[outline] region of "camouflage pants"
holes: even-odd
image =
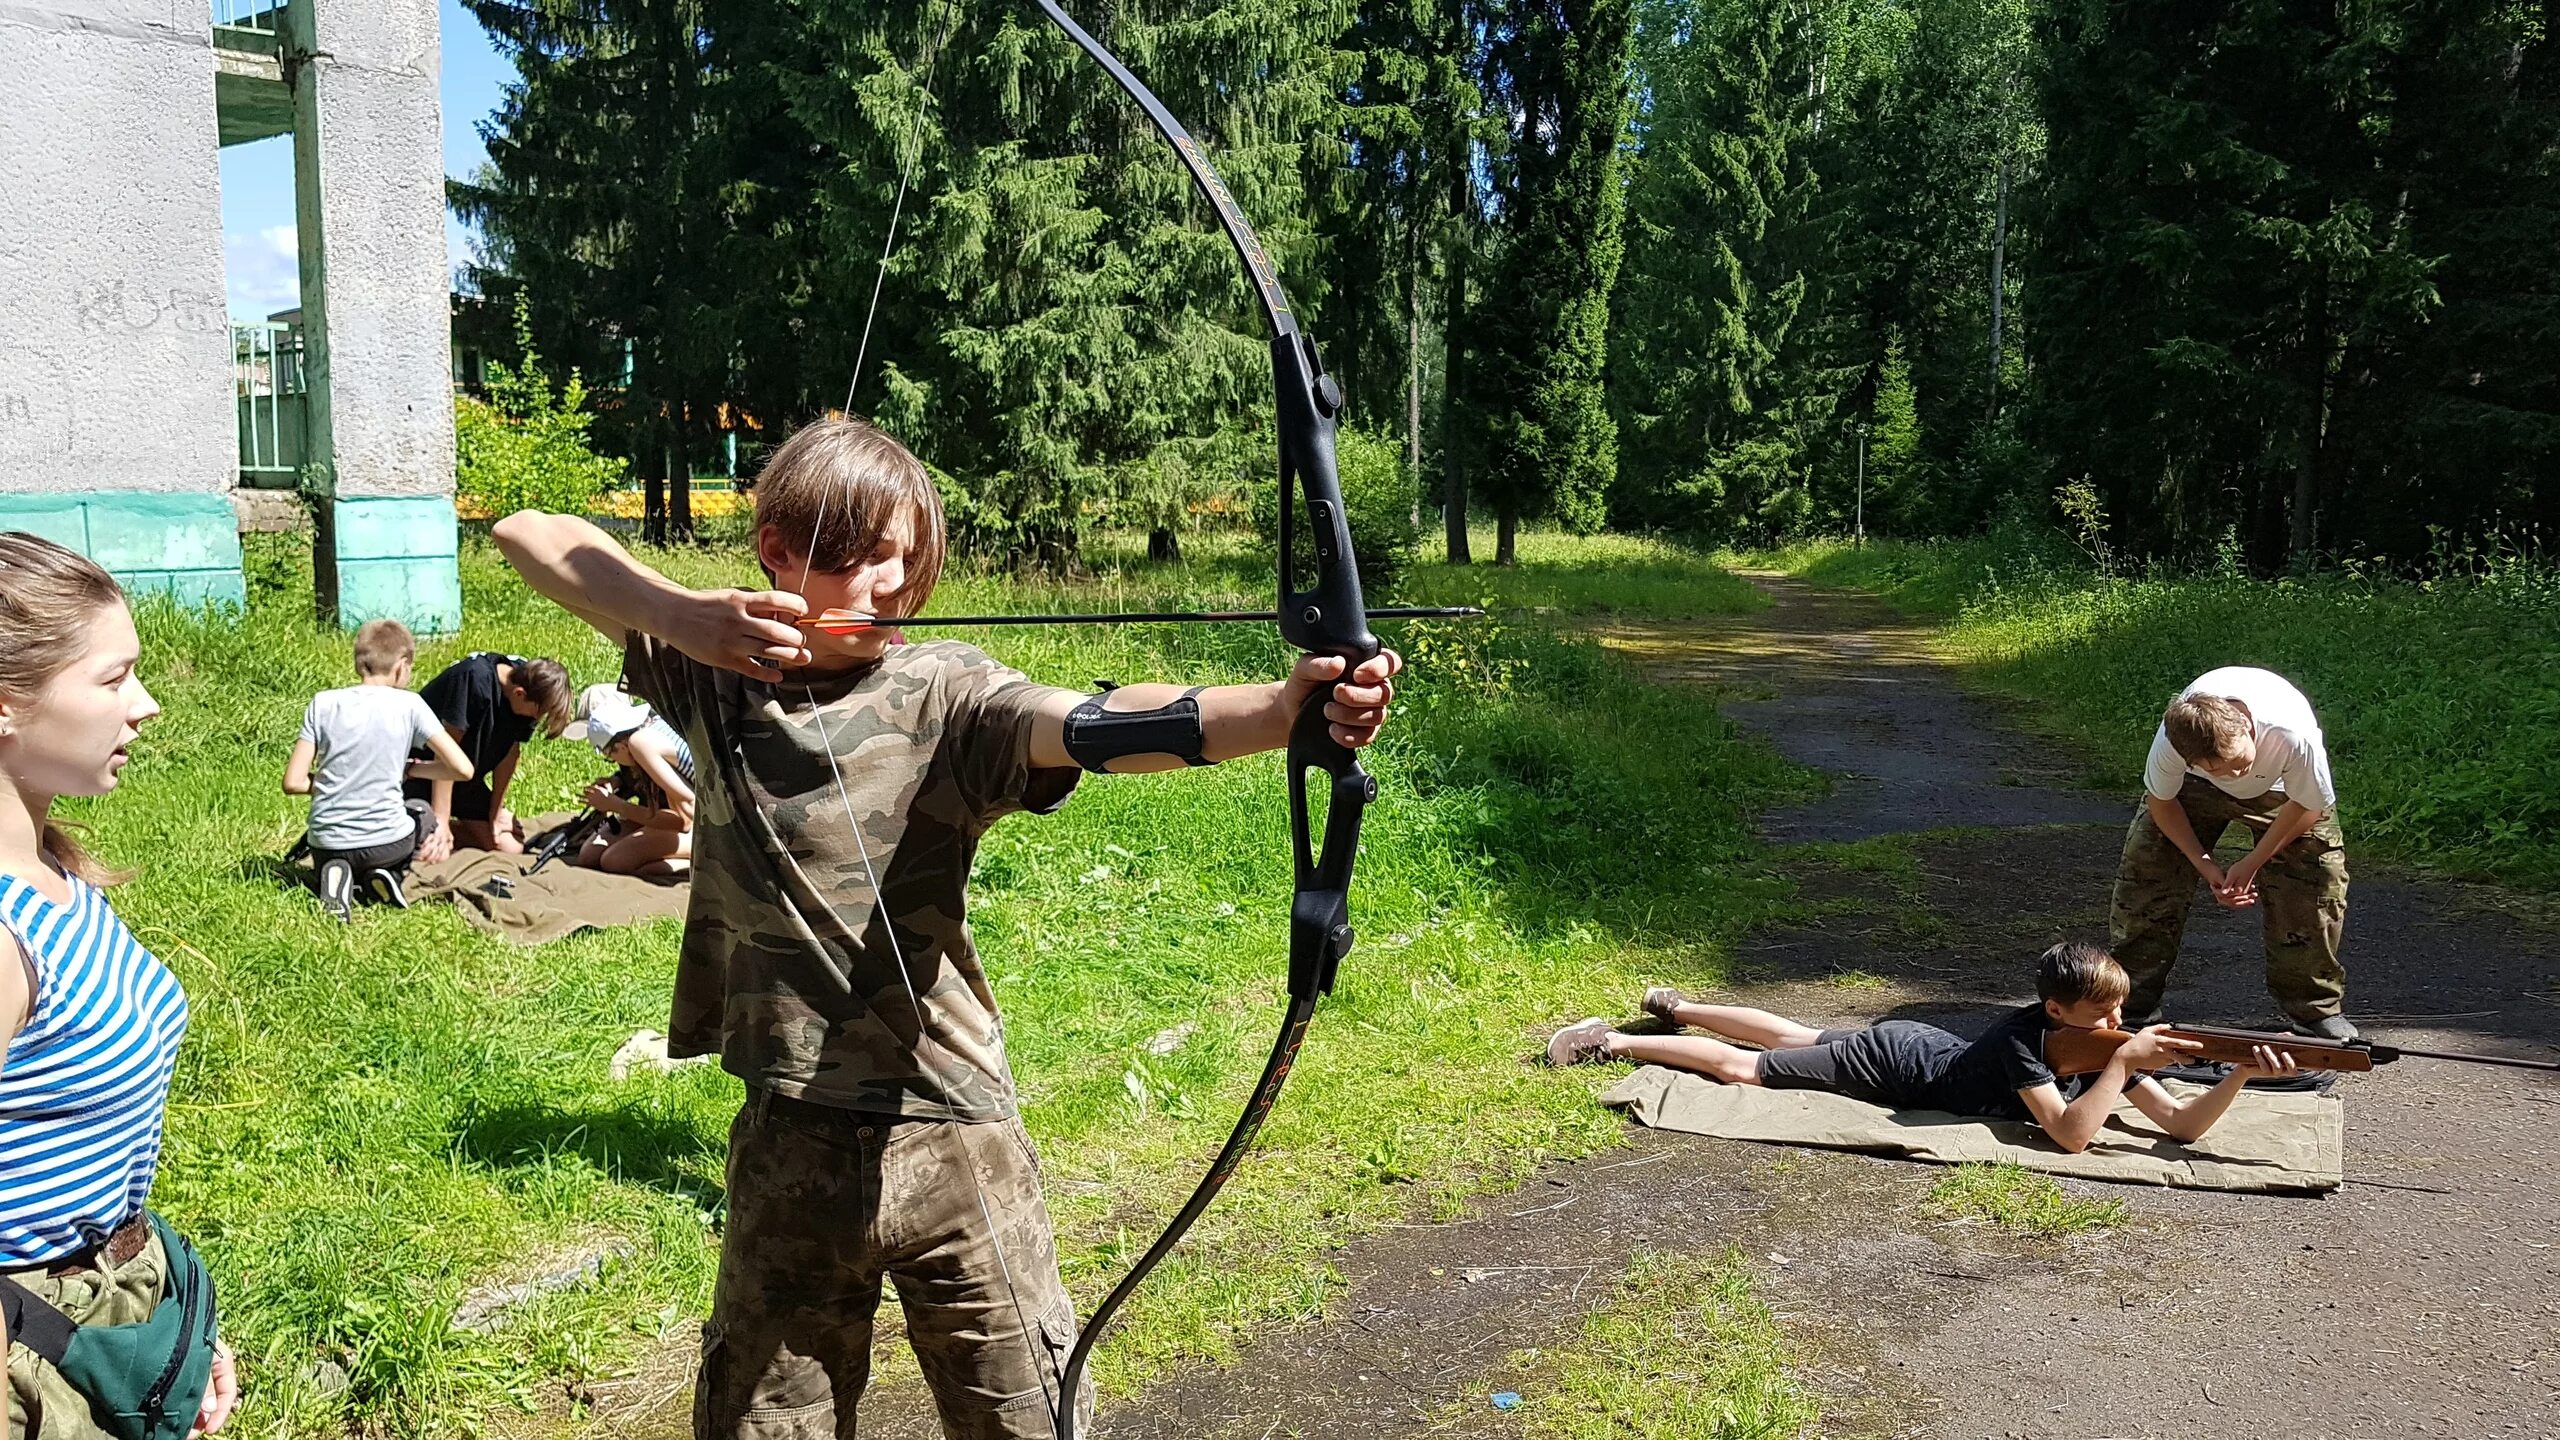
[[[1052,1436],[1051,1404],[1077,1322],[1063,1285],[1033,1149],[1018,1119],[973,1123],[908,1120],[800,1102],[752,1089],[733,1126],[727,1174],[729,1211],[711,1317],[706,1325],[695,1413],[696,1440],[815,1440],[856,1435],[856,1404],[869,1378],[877,1307],[885,1280],[896,1285],[909,1339],[951,1440]],[[1078,1399],[1080,1414],[1091,1411],[1089,1382]]]
[[[2268,991],[2287,1014],[2300,1022],[2341,1013],[2346,977],[2339,958],[2346,917],[2348,874],[2342,833],[2332,812],[2270,859],[2257,878]],[[2157,1015],[2201,880],[2193,866],[2153,822],[2146,807],[2137,812],[2122,849],[2111,905],[2111,949],[2133,982],[2124,1012],[2130,1021]],[[2284,801],[2277,793],[2243,801],[2192,775],[2177,800],[2209,855],[2234,823],[2248,828],[2253,838],[2263,835]]]
[[[135,1323],[149,1319],[165,1293],[168,1261],[158,1236],[153,1234],[130,1260],[106,1269],[50,1276],[40,1271],[18,1271],[10,1277],[78,1324],[104,1326]],[[54,1367],[14,1340],[8,1345],[7,1435],[17,1440],[112,1440],[94,1419],[89,1403]]]

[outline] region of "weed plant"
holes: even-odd
[[[2351,849],[2548,890],[2560,880],[2560,685],[2560,569],[2545,560],[2503,553],[2440,555],[2433,579],[2416,581],[2349,569],[2269,581],[2233,574],[2104,576],[2059,538],[2010,531],[1982,539],[1924,544],[1819,542],[1756,558],[1818,582],[1873,590],[1916,612],[1946,618],[1948,653],[1993,688],[2027,701],[2025,722],[2086,752],[2094,781],[2132,790],[2161,712],[2183,684],[2218,665],[2249,664],[2276,670],[2302,688],[2323,720]]]
[[[276,783],[309,695],[352,680],[346,638],[311,621],[308,555],[290,538],[254,539],[246,613],[203,615],[145,603],[143,674],[163,702],[116,794],[71,808],[109,862],[138,870],[114,903],[184,980],[194,1004],[156,1203],[204,1242],[247,1373],[243,1435],[452,1434],[689,1341],[715,1262],[726,1133],[741,1087],[713,1068],[608,1081],[607,1059],[636,1029],[665,1027],[678,926],[660,922],[520,949],[475,932],[441,904],[332,922],[280,870],[305,813]],[[1450,1210],[1544,1162],[1617,1144],[1621,1122],[1590,1102],[1591,1077],[1525,1065],[1544,1025],[1621,1003],[1644,983],[1713,983],[1729,936],[1773,900],[1752,859],[1749,817],[1806,780],[1688,695],[1648,686],[1569,630],[1515,614],[1469,625],[1395,627],[1410,662],[1397,723],[1368,759],[1383,793],[1370,813],[1354,904],[1361,936],[1256,1152],[1192,1239],[1145,1289],[1102,1354],[1103,1383],[1122,1392],[1178,1363],[1224,1358],[1256,1326],[1316,1311],[1332,1283],[1325,1250],[1373,1226]],[[979,858],[973,919],[1005,1015],[1029,1126],[1041,1145],[1069,1283],[1087,1309],[1158,1229],[1230,1126],[1281,1010],[1289,873],[1280,764],[1265,758],[1166,777],[1089,778],[1061,815],[998,825]],[[1519,572],[1426,570],[1411,597],[1681,615],[1746,607],[1750,595],[1698,557],[1637,543],[1536,538]],[[1271,679],[1293,658],[1266,626],[990,631],[988,649],[1044,682]],[[954,573],[934,601],[940,611],[1250,603],[1265,585],[1207,545],[1185,570],[1118,568],[1069,584]],[[422,647],[421,678],[473,648],[562,657],[581,684],[617,673],[609,645],[522,587],[476,539],[462,555],[468,629]],[[465,1295],[599,1245],[620,1256],[590,1280],[517,1305],[484,1332],[452,1324]],[[536,742],[510,800],[522,814],[562,808],[603,767],[581,743]],[[686,583],[755,583],[748,554],[734,548],[648,555]]]
[[[2113,1228],[2124,1223],[2127,1207],[2119,1200],[2082,1200],[2067,1193],[2054,1179],[2011,1162],[1967,1162],[1949,1171],[1932,1185],[1922,1204],[1925,1212],[1939,1219],[1984,1221],[2015,1233],[2052,1237]]]

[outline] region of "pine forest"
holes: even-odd
[[[1713,544],[1766,544],[1817,531],[1953,535],[2075,504],[2117,554],[2176,564],[2222,559],[2261,574],[2341,561],[2416,568],[2452,540],[2536,545],[2560,514],[2560,0],[1773,0],[1124,0],[1072,8],[1204,141],[1349,394],[1362,475],[1467,560],[1472,513],[1508,559],[1522,524],[1653,531]],[[486,237],[475,284],[594,387],[599,436],[651,488],[653,523],[688,528],[686,480],[732,444],[754,454],[811,417],[846,408],[890,426],[938,470],[958,545],[1001,562],[1070,569],[1097,526],[1148,532],[1160,554],[1270,485],[1265,337],[1225,237],[1146,118],[1033,7],[934,0],[466,0],[520,77],[485,130],[491,161],[452,197]]]

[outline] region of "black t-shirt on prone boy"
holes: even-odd
[[[2060,1082],[2045,1059],[2045,1041],[2053,1024],[2041,1003],[2025,1005],[2001,1019],[1942,1065],[1933,1079],[1921,1084],[1916,1104],[1957,1114],[2030,1119],[2019,1092],[2040,1084],[2057,1083],[2066,1101],[2085,1087],[2083,1076]]]

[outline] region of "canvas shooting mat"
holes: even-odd
[[[2122,1183],[2269,1193],[2325,1193],[2343,1183],[2343,1112],[2340,1100],[2328,1094],[2245,1091],[2208,1134],[2190,1145],[2172,1141],[2129,1104],[2122,1105],[2084,1153],[2064,1153],[2025,1123],[1971,1119],[1935,1111],[1898,1111],[1827,1092],[1728,1085],[1663,1066],[1644,1066],[1599,1098],[1648,1127],[1737,1140],[1860,1151],[1936,1163],[2007,1162],[2058,1175]],[[2170,1082],[2181,1099],[2197,1090]]]
[[[413,866],[408,885],[410,900],[448,899],[473,926],[519,944],[540,944],[588,928],[605,928],[664,917],[682,918],[687,906],[690,885],[685,877],[657,880],[610,874],[577,866],[566,856],[529,875],[535,856],[457,849],[446,861]],[[527,825],[530,850],[556,824],[576,817],[547,815]]]

